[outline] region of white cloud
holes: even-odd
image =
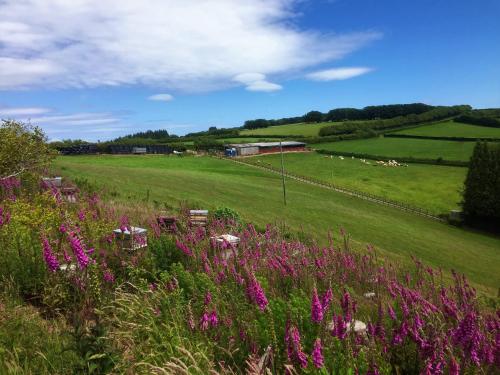
[[[95,87],[99,86],[142,85],[192,91],[219,89],[241,84],[232,78],[248,72],[258,72],[266,77],[284,77],[342,57],[381,36],[375,32],[362,32],[345,34],[323,33],[300,29],[293,24],[295,0],[105,0],[22,0],[1,0],[0,8],[0,90],[40,88]],[[261,78],[247,84],[248,89],[263,87],[276,89],[278,85]]]
[[[280,85],[267,81],[265,75],[261,73],[244,73],[236,75],[234,78],[233,76],[233,81],[241,83],[245,85],[248,91],[257,91],[270,92],[280,90],[283,88]]]
[[[173,100],[174,97],[172,95],[168,94],[164,93],[166,94],[156,94],[148,97],[149,100],[156,101],[161,101],[168,102],[172,100]]]
[[[0,107],[0,118],[9,118],[19,116],[25,116],[40,115],[51,111],[51,109],[42,107]]]
[[[274,83],[263,80],[264,81],[256,81],[248,85],[246,88],[249,91],[257,91],[270,92],[277,91],[282,89],[282,86]]]
[[[373,70],[373,69],[365,67],[345,67],[343,68],[334,68],[326,70],[319,71],[307,74],[306,77],[312,80],[319,81],[344,80],[355,77],[361,75],[365,74]]]

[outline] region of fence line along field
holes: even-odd
[[[429,125],[425,125],[409,129],[405,129],[393,133],[396,134],[400,134],[422,136],[451,137],[478,138],[500,138],[500,128],[482,126],[460,123],[452,121],[447,121],[445,122],[441,122]]]
[[[344,158],[337,156],[322,155],[315,153],[307,153],[303,154],[285,154],[284,159],[285,169],[296,174],[317,179],[340,186],[418,207],[426,209],[437,215],[446,214],[453,209],[458,209],[461,198],[461,192],[467,171],[467,168],[417,164],[404,164],[409,166],[386,167],[371,160]],[[279,168],[281,164],[280,155],[265,155],[251,158]]]
[[[458,161],[468,161],[472,153],[474,146],[474,142],[465,142],[434,140],[420,139],[387,138],[382,137],[325,143],[321,143],[310,146],[316,149],[350,153],[367,154],[395,158],[404,158],[409,157],[427,159],[436,159],[441,158],[445,160]]]
[[[412,255],[431,265],[445,269],[454,269],[467,275],[482,292],[494,294],[500,282],[498,250],[500,246],[499,238],[468,231],[385,206],[380,205],[295,181],[287,180],[287,205],[283,206],[283,197],[280,177],[272,173],[209,157],[121,156],[74,156],[57,158],[55,165],[66,177],[84,179],[106,189],[113,198],[125,202],[149,200],[150,204],[155,201],[161,206],[163,202],[173,207],[183,200],[190,201],[199,208],[212,209],[219,206],[230,207],[240,212],[243,218],[262,226],[270,222],[285,222],[294,231],[302,231],[317,238],[322,238],[330,229],[337,233],[341,226],[352,235],[352,241],[357,244],[372,243],[382,256],[407,264]]]

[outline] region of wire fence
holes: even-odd
[[[325,188],[373,202],[389,206],[408,212],[410,212],[433,219],[438,221],[445,222],[446,220],[432,212],[426,209],[402,202],[396,201],[372,194],[341,186],[318,179],[293,173],[294,172],[285,171],[284,175],[289,178]],[[264,169],[277,174],[281,174],[282,170],[268,163],[246,159],[237,159],[222,157],[218,157],[218,158],[232,161],[237,163]]]

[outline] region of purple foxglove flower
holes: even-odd
[[[81,269],[85,269],[88,265],[90,263],[90,259],[85,252],[83,244],[73,231],[72,232],[68,234],[70,245],[77,259],[78,264]]]
[[[323,319],[323,308],[320,302],[317,291],[316,286],[313,290],[313,292],[311,304],[311,320],[316,323],[320,323]]]
[[[264,311],[267,305],[268,305],[268,301],[262,288],[260,284],[253,274],[249,274],[249,280],[247,288],[247,293],[251,300],[256,303],[261,311]]]
[[[218,322],[218,317],[216,312],[214,309],[209,315],[209,321],[211,326],[213,327],[217,326],[219,321]]]
[[[321,339],[317,338],[315,341],[313,350],[312,354],[312,358],[314,366],[319,369],[323,367],[324,365],[324,358],[322,354],[322,348]]]
[[[107,271],[104,271],[103,276],[104,281],[110,284],[113,284],[115,280],[113,273],[109,270],[105,270]]]
[[[449,375],[459,375],[460,373],[460,367],[454,357],[452,357],[449,364]]]
[[[333,299],[333,293],[331,288],[328,288],[328,289],[322,297],[321,301],[322,309],[323,307],[323,312],[326,312],[328,309],[330,304]]]
[[[388,313],[392,320],[396,320],[397,319],[396,316],[395,312],[392,306],[390,304],[388,307]]]
[[[210,304],[212,300],[212,296],[210,292],[211,291],[208,291],[205,296],[204,303],[205,305],[209,305]]]
[[[188,246],[181,242],[177,239],[176,241],[176,245],[179,250],[180,250],[185,254],[190,257],[194,256],[192,251]]]
[[[200,320],[199,326],[200,324],[200,329],[203,331],[207,330],[209,327],[209,323],[210,321],[209,316],[206,311],[202,316]]]
[[[49,242],[47,238],[46,237],[42,237],[42,241],[43,253],[45,261],[47,265],[47,266],[51,272],[56,272],[59,268],[59,263],[56,257],[53,252]]]

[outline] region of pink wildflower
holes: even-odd
[[[253,302],[257,304],[260,310],[264,311],[267,305],[268,305],[268,301],[260,284],[252,273],[249,278],[247,289],[247,293],[250,298]]]
[[[80,268],[83,269],[87,267],[90,261],[90,260],[86,253],[84,249],[84,247],[80,240],[76,235],[76,234],[72,232],[68,234],[70,245],[77,259]]]
[[[333,299],[333,293],[331,288],[328,288],[328,289],[322,297],[321,301],[322,309],[323,307],[323,312],[326,312],[328,309],[330,304]]]
[[[218,317],[216,312],[214,309],[209,315],[209,321],[212,327],[214,327],[218,325]]]
[[[49,242],[46,237],[43,237],[42,239],[43,253],[45,261],[48,267],[51,272],[56,272],[59,268],[59,263],[56,257],[53,252]]]
[[[203,331],[207,330],[209,328],[209,324],[210,320],[209,316],[206,311],[202,316],[200,320],[199,326],[200,324],[200,329]]]
[[[322,354],[322,348],[321,339],[317,338],[315,341],[313,350],[312,355],[313,363],[316,368],[322,368],[324,365],[324,358]]]
[[[115,280],[113,273],[109,270],[105,270],[107,271],[104,271],[103,276],[104,281],[110,284],[113,284]]]
[[[205,305],[209,305],[210,304],[212,300],[212,296],[210,292],[211,291],[208,291],[205,296],[204,303]]]
[[[313,290],[313,292],[311,304],[311,320],[316,323],[320,323],[323,319],[323,308],[320,302],[317,291],[316,286]]]

